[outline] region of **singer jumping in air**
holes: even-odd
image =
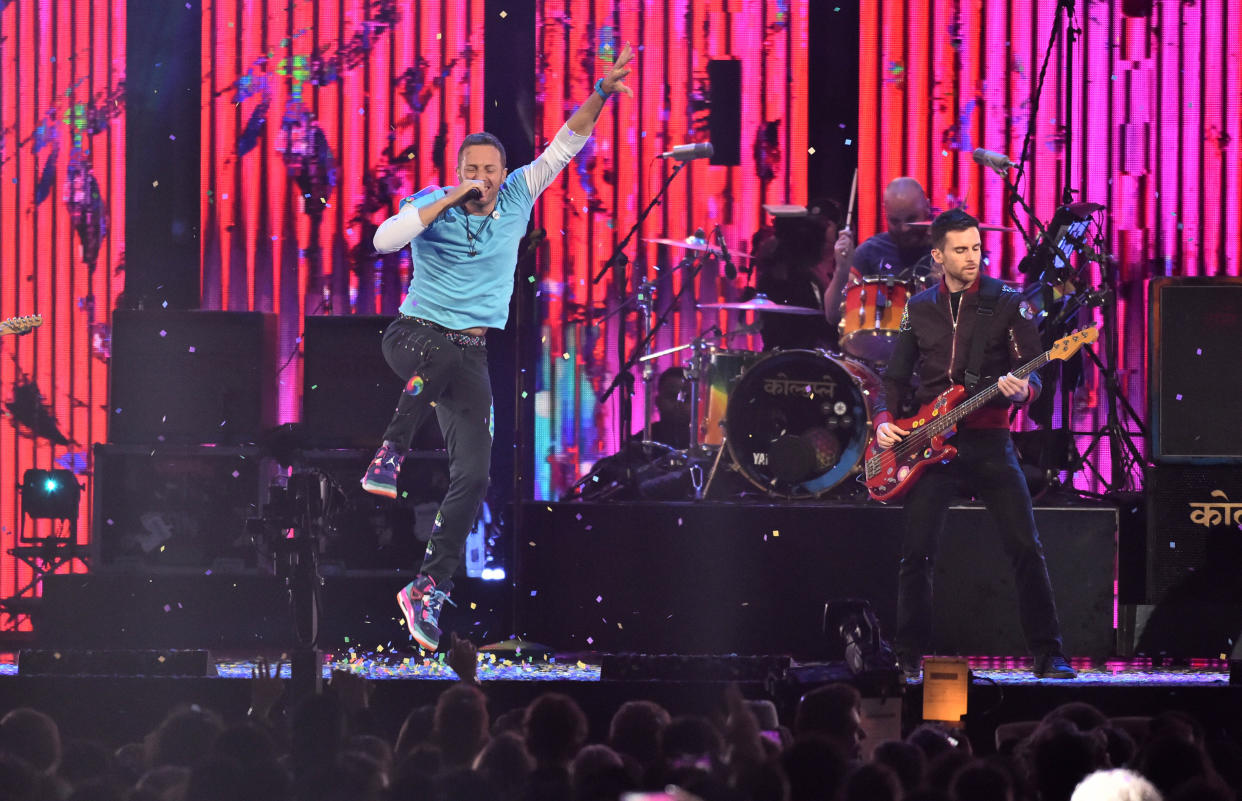
[[[508,172],[503,144],[490,133],[474,133],[463,139],[457,156],[458,186],[428,187],[402,201],[399,212],[382,223],[372,239],[377,252],[390,253],[410,245],[413,265],[411,281],[398,316],[385,331],[381,347],[386,361],[406,384],[381,445],[361,482],[368,492],[394,498],[401,461],[424,417],[434,410],[448,449],[450,482],[436,519],[419,574],[397,596],[412,638],[425,649],[436,650],[440,640],[439,616],[488,485],[492,439],[492,399],[485,344],[486,331],[506,325],[519,244],[526,230],[535,200],[581,149],[592,132],[608,97],[617,92],[634,95],[625,82],[633,52],[627,43],[613,65],[534,162]]]

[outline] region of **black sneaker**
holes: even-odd
[[[922,667],[922,658],[916,654],[898,652],[898,662],[901,673],[906,681],[917,680],[921,677]]]
[[[1060,653],[1037,655],[1033,667],[1033,673],[1037,678],[1064,679],[1076,679],[1077,673],[1066,658]]]

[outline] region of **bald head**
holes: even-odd
[[[912,248],[925,244],[927,237],[927,228],[909,228],[909,223],[929,220],[931,216],[930,206],[924,190],[917,180],[910,177],[898,177],[888,184],[884,193],[884,203],[888,231],[900,248]]]

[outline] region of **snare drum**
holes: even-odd
[[[818,350],[794,350],[773,352],[748,367],[737,382],[728,401],[726,423],[728,434],[726,445],[737,467],[750,482],[772,495],[789,498],[819,497],[859,469],[871,429],[871,399],[880,389],[880,378],[860,361]]]
[[[885,362],[892,354],[902,315],[909,297],[917,291],[911,284],[893,279],[867,278],[848,286],[841,306],[842,314],[839,325],[839,343],[843,351],[860,359],[872,362]]]

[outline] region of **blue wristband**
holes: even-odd
[[[610,94],[605,92],[602,87],[603,81],[602,77],[595,82],[594,87],[594,91],[605,101],[609,98]]]

